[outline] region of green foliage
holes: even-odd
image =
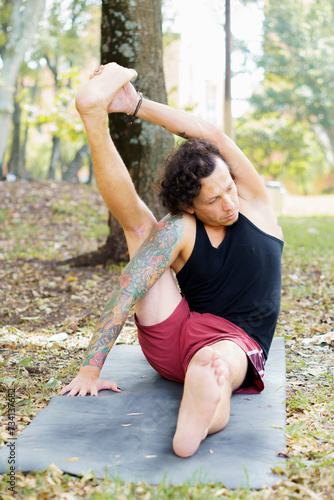
[[[235,127],[236,141],[241,149],[257,168],[261,174],[282,180],[290,178],[300,181],[306,193],[313,178],[326,168],[326,158],[314,132],[303,123],[295,120],[291,117],[272,112],[262,115],[258,113],[238,119]]]
[[[58,84],[56,89],[53,106],[51,107],[39,108],[35,116],[35,125],[50,124],[52,133],[54,135],[70,141],[74,141],[83,140],[83,126],[74,107],[74,103],[76,91],[69,86],[70,79],[76,89],[79,85],[79,68],[69,68],[69,69],[58,75],[57,80]]]
[[[334,7],[331,0],[318,0],[314,2],[306,0],[273,0],[266,2],[264,32],[264,53],[258,64],[265,69],[265,77],[262,90],[254,97],[253,101],[261,112],[269,113],[274,112],[292,117],[296,122],[306,124],[308,128],[316,132],[318,140],[326,154],[328,163],[333,167],[334,133],[334,67],[332,55],[334,50],[333,25],[334,21]]]
[[[329,0],[318,0],[314,2],[303,0],[273,0],[268,2],[266,10],[264,54],[262,61],[266,74],[265,87],[267,102],[266,107],[271,104],[271,109],[281,109],[288,104],[293,107],[296,117],[302,118],[306,115],[308,119],[312,118],[326,129],[334,127],[334,115],[333,111],[334,95],[334,66],[331,61],[334,48],[333,30],[334,14],[333,3]]]
[[[10,18],[12,7],[12,3],[7,0],[2,1],[0,0],[0,56],[2,56],[5,48],[5,46],[7,39],[7,33],[8,25]]]
[[[42,24],[37,43],[32,48],[26,56],[20,72],[20,89],[16,97],[21,104],[22,112],[22,125],[29,128],[27,151],[26,156],[27,160],[26,169],[33,178],[45,178],[48,173],[52,147],[51,136],[55,136],[61,138],[61,163],[64,168],[72,161],[77,151],[86,141],[82,123],[75,109],[74,102],[77,90],[80,85],[80,71],[86,64],[87,59],[98,58],[100,38],[99,34],[100,0],[55,0],[49,2],[45,18]]]
[[[64,68],[84,64],[89,54],[98,54],[99,36],[91,36],[90,29],[96,16],[100,0],[73,0],[69,2],[65,0],[53,0],[48,11],[45,24],[41,32],[39,42],[35,49],[34,59],[42,57],[46,58],[49,66],[57,79],[58,66],[60,65]]]

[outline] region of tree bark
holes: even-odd
[[[2,84],[0,88],[0,176],[3,162],[8,140],[13,109],[13,105],[17,76],[25,54],[27,50],[31,47],[34,37],[38,31],[38,26],[45,7],[46,0],[31,0],[24,2],[21,0],[12,0],[12,9],[10,21],[10,29],[5,48],[2,52],[3,66],[1,73]]]
[[[60,146],[60,137],[56,136],[52,136],[52,146],[53,144],[52,150],[49,169],[48,176],[48,180],[54,180],[55,178],[56,170],[61,157]]]
[[[21,146],[21,106],[19,102],[14,97],[14,109],[12,117],[13,127],[12,141],[11,148],[10,158],[8,162],[8,171],[16,176],[17,178],[21,178],[22,166],[22,160],[21,155],[22,151]]]
[[[89,153],[90,152],[88,144],[84,144],[84,145],[80,147],[78,151],[76,153],[74,158],[70,163],[67,169],[63,173],[62,178],[64,181],[68,181],[72,182],[76,180],[77,180],[77,174],[81,166],[83,160]]]
[[[233,139],[232,115],[231,104],[232,99],[231,96],[231,0],[225,0],[225,85],[224,108],[224,133]]]
[[[87,184],[92,185],[94,177],[93,164],[91,155],[89,154],[88,158],[89,166],[89,177],[87,183]]]
[[[103,0],[102,5],[101,46],[101,60],[103,64],[113,61],[123,66],[135,68],[138,73],[138,77],[135,83],[136,88],[142,92],[145,97],[167,104],[167,97],[163,72],[161,14],[161,0]],[[165,213],[158,201],[154,187],[161,162],[175,144],[172,134],[153,124],[136,118],[131,126],[128,116],[121,114],[110,114],[109,119],[109,126],[112,138],[130,173],[139,196],[144,200],[159,220]],[[123,232],[116,220],[111,216],[109,220],[110,233],[106,243],[93,254],[89,254],[85,260],[81,257],[73,260],[69,264],[82,266],[101,264],[105,266],[127,260],[128,254]]]

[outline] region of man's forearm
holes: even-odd
[[[198,118],[193,115],[182,110],[179,110],[170,106],[151,101],[147,99],[143,99],[143,102],[139,110],[138,115],[140,118],[145,119],[163,127],[174,134],[184,138],[200,138],[212,141],[217,133],[219,132],[217,128],[204,120]]]
[[[82,366],[93,366],[101,369],[110,350],[114,344],[117,338],[120,333],[126,319],[133,300],[131,300],[121,295],[119,287],[116,287],[108,301],[106,306],[98,323],[94,334],[90,342],[82,364]]]
[[[139,110],[137,116],[156,124],[177,135],[186,139],[191,138],[203,139],[211,142],[218,147],[223,158],[231,167],[235,168],[236,164],[239,164],[243,156],[236,144],[218,128],[202,119],[182,110],[179,110],[170,106],[151,101],[147,99],[143,99],[143,103]]]

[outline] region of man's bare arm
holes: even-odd
[[[229,164],[238,188],[239,196],[246,198],[261,198],[269,202],[267,191],[262,180],[253,165],[233,141],[220,130],[204,120],[184,111],[146,99],[144,99],[138,113],[139,117],[157,124],[166,129],[174,134],[184,138],[198,138],[210,141],[218,147],[225,162]]]
[[[183,227],[182,216],[166,216],[156,227],[137,252],[123,272],[118,283],[110,297],[99,321],[95,332],[91,340],[78,375],[69,385],[63,388],[61,395],[70,391],[70,395],[80,394],[84,395],[88,392],[96,394],[100,389],[98,375],[110,350],[114,344],[124,324],[130,309],[136,302],[142,298],[167,269],[179,253],[179,246],[182,239]],[[81,390],[93,373],[95,382],[94,388],[83,394]]]

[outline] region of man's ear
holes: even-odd
[[[195,212],[193,208],[193,207],[190,206],[190,207],[183,208],[184,211],[190,214],[194,214]]]

